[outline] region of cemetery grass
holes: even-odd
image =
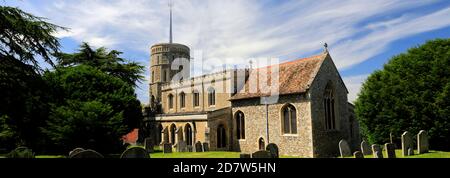
[[[417,154],[417,150],[415,150],[415,155],[411,156],[408,156],[404,157],[401,150],[396,150],[396,157],[399,158],[450,158],[450,152],[436,151],[429,151],[429,153],[421,154]],[[373,158],[373,155],[364,155],[365,158]],[[387,156],[387,155],[384,150],[383,153],[383,157],[386,158]],[[349,158],[354,158],[352,157],[346,157]]]

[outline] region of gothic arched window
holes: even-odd
[[[225,148],[226,146],[226,131],[224,126],[223,125],[219,125],[217,129],[217,148]]]
[[[296,110],[294,106],[289,104],[282,108],[282,125],[283,133],[286,134],[297,134],[297,115]]]
[[[176,142],[176,128],[175,124],[172,124],[170,128],[170,140],[172,144],[175,144]]]
[[[185,137],[187,145],[191,146],[193,145],[192,141],[193,143],[192,134],[192,126],[191,128],[190,124],[187,124],[185,128]]]
[[[245,117],[243,112],[239,111],[235,114],[236,124],[236,131],[237,139],[245,139]]]
[[[261,138],[258,140],[259,150],[265,150],[265,142],[263,138]]]
[[[324,111],[325,117],[325,126],[326,130],[332,130],[336,129],[335,107],[335,103],[334,92],[331,82],[329,82],[326,87],[323,99],[323,103],[325,112]]]
[[[170,94],[168,96],[168,101],[169,109],[173,109],[173,103],[174,105],[173,100],[173,96],[174,95]]]
[[[182,92],[180,94],[180,108],[185,108],[185,94],[186,93]]]

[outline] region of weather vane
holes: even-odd
[[[328,44],[326,43],[324,44],[325,50],[325,52],[328,52]]]

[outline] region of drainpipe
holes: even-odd
[[[270,143],[269,130],[269,122],[268,109],[269,105],[267,103],[266,105],[266,127],[267,141],[268,145]]]

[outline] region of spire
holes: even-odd
[[[172,15],[173,1],[171,0],[169,0],[170,15],[170,39],[169,43],[173,43],[173,39],[172,28]]]

